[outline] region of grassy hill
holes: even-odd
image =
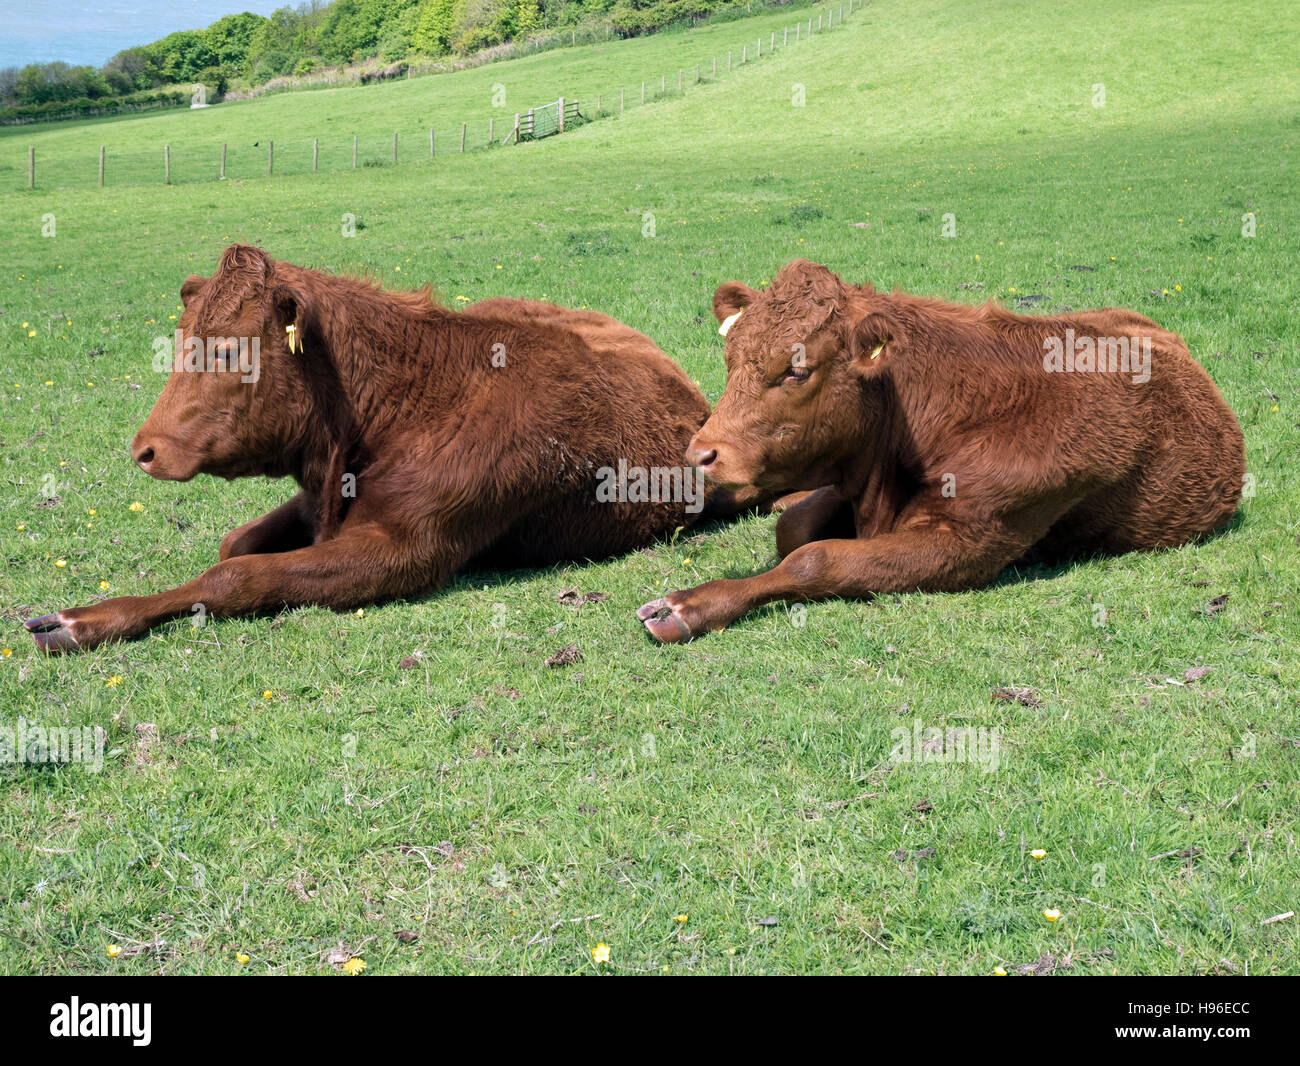
[[[764,53],[788,26],[791,47],[795,47],[795,22],[804,21],[799,48],[816,54],[821,45],[807,39],[807,23],[840,11],[838,2],[663,33],[647,37],[557,50],[458,72],[362,86],[288,93],[246,101],[229,101],[207,109],[143,113],[129,118],[54,124],[46,127],[0,127],[0,188],[26,189],[29,146],[37,149],[39,186],[76,187],[96,184],[99,146],[107,148],[106,186],[163,182],[163,145],[171,146],[173,183],[217,178],[222,144],[227,144],[227,177],[265,177],[267,170],[267,144],[276,142],[276,171],[286,174],[311,172],[312,140],[319,140],[321,169],[351,168],[353,135],[358,136],[358,163],[392,163],[392,134],[399,134],[399,162],[427,161],[429,129],[434,129],[437,154],[458,151],[462,122],[468,124],[467,147],[485,146],[492,118],[497,142],[511,132],[514,114],[564,97],[581,101],[586,113],[594,116],[598,94],[603,112],[618,111],[622,89],[627,107],[639,106],[642,80],[648,102],[659,98],[666,78],[668,94],[677,95],[679,71],[693,88],[697,70],[712,82],[715,58],[720,78],[726,75],[728,52],[733,52],[733,75],[739,68],[744,47],[753,61],[760,41]]]
[[[681,95],[540,143],[390,167],[201,183],[82,187],[100,142],[143,153],[169,140],[179,158],[222,141],[285,140],[367,133],[391,152],[391,132],[491,115],[491,84],[505,83],[509,106],[630,87],[793,23],[777,15],[372,88],[293,94],[195,112],[0,134],[0,404],[3,410],[0,599],[8,634],[0,667],[0,718],[107,728],[105,769],[0,768],[0,940],[6,971],[235,972],[329,971],[322,950],[361,944],[371,972],[580,972],[603,940],[615,972],[982,972],[1069,961],[1069,972],[1295,972],[1298,923],[1262,921],[1294,907],[1300,671],[1295,287],[1300,30],[1279,16],[1262,33],[1223,33],[1261,18],[1246,0],[1183,0],[1144,10],[1116,1],[1054,3],[877,0],[830,33]],[[234,240],[256,241],[277,257],[332,269],[367,269],[394,287],[432,282],[450,306],[503,294],[599,308],[650,334],[717,398],[725,377],[709,297],[729,277],[759,285],[796,255],[820,261],[855,281],[1036,310],[1126,305],[1181,333],[1242,420],[1254,485],[1237,528],[1200,546],[1009,574],[981,592],[768,608],[687,647],[652,647],[632,612],[662,591],[767,567],[775,557],[770,516],[718,527],[605,564],[462,577],[440,595],[346,616],[310,608],[267,619],[162,627],[145,641],[47,662],[31,648],[19,619],[95,598],[173,586],[214,562],[220,535],[290,495],[284,482],[158,484],[133,468],[124,448],[163,384],[150,368],[151,339],[174,328],[180,282]],[[998,730],[1003,765],[891,763],[892,730],[921,725]],[[27,144],[66,176],[24,191]],[[555,598],[573,586],[609,597],[574,610]],[[576,642],[582,664],[556,671],[543,660]],[[991,699],[1005,685],[1032,686],[1034,701]],[[110,959],[107,944],[168,946]]]

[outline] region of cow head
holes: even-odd
[[[867,287],[848,287],[826,268],[800,259],[782,269],[768,290],[760,292],[738,282],[725,282],[714,293],[713,309],[725,335],[727,386],[713,414],[693,437],[686,458],[715,483],[731,487],[750,485],[766,490],[790,491],[834,482],[836,466],[852,456],[871,420],[873,398],[863,386],[889,366],[899,333],[879,306],[888,300]]]
[[[131,444],[131,455],[145,472],[156,478],[185,481],[200,473],[231,477],[253,474],[286,474],[302,426],[306,383],[301,356],[303,339],[312,329],[311,309],[301,291],[275,272],[277,265],[260,249],[235,244],[226,250],[213,277],[190,276],[181,287],[182,312],[173,343],[159,345],[158,359],[165,366],[170,358],[170,374],[160,397]]]

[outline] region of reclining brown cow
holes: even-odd
[[[1232,519],[1243,488],[1244,446],[1238,422],[1203,369],[1193,361],[1181,339],[1139,314],[1115,309],[1045,317],[1019,316],[992,305],[970,307],[847,285],[825,268],[800,260],[785,267],[764,293],[734,281],[718,287],[712,304],[726,334],[727,386],[716,410],[691,443],[686,457],[719,486],[821,488],[784,512],[775,526],[779,566],[755,577],[710,582],[645,604],[637,613],[654,637],[667,643],[698,637],[765,603],[920,590],[957,591],[987,583],[1009,564],[1028,555],[1041,559],[1175,546],[1210,533]]]
[[[107,640],[133,637],[166,620],[202,609],[212,617],[250,614],[308,603],[343,609],[433,590],[466,565],[535,566],[570,559],[596,559],[640,547],[681,525],[736,510],[745,498],[714,489],[707,500],[689,491],[696,472],[681,463],[688,440],[709,415],[709,403],[679,368],[645,336],[603,315],[514,300],[490,300],[457,314],[438,306],[423,292],[396,292],[272,260],[256,247],[231,246],[213,278],[189,277],[174,349],[161,352],[172,371],[162,395],[132,443],[132,457],[152,477],[184,481],[197,475],[294,477],[301,491],[273,511],[230,532],[221,542],[218,564],[179,588],[151,595],[116,598],[27,621],[37,645],[50,652],[91,648]],[[639,490],[619,492],[610,474],[621,466],[640,472]],[[650,471],[661,472],[657,485],[645,484]]]

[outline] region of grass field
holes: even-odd
[[[1264,921],[1296,907],[1300,660],[1295,279],[1300,28],[1246,0],[995,2],[878,0],[820,39],[673,98],[538,144],[403,166],[254,180],[0,194],[0,394],[2,442],[0,720],[106,728],[105,767],[0,767],[0,969],[6,972],[334,973],[323,953],[341,943],[377,974],[405,972],[936,973],[1297,973],[1300,920]],[[142,641],[49,661],[34,652],[20,619],[100,597],[172,587],[215,561],[220,535],[290,495],[285,482],[155,483],[133,467],[124,448],[163,384],[150,367],[152,337],[172,331],[180,282],[240,239],[302,264],[371,271],[391,286],[432,282],[449,305],[505,294],[601,309],[650,334],[717,398],[725,377],[709,297],[729,277],[757,285],[798,255],[883,287],[1031,308],[1128,306],[1181,333],[1241,419],[1254,483],[1235,529],[1196,547],[1012,573],[981,592],[768,608],[689,646],[652,646],[632,612],[663,591],[771,565],[773,517],[710,528],[606,564],[462,577],[441,594],[344,616],[313,608],[269,618],[164,626]],[[424,81],[220,105],[200,120],[234,141],[399,125],[411,114],[487,112],[487,86],[502,81],[514,103],[682,65],[683,34],[569,50]],[[3,161],[92,155],[108,135],[152,143],[189,114],[0,133]],[[1001,737],[1002,765],[890,760],[894,729],[978,726]],[[795,21],[772,15],[697,31],[704,57]],[[609,598],[574,609],[556,601],[571,586]],[[572,642],[584,658],[565,670],[543,661]],[[990,698],[1005,685],[1033,687],[1028,702]]]
[[[840,2],[808,5],[805,0],[788,9],[735,22],[726,20],[596,47],[565,48],[455,73],[386,82],[370,86],[293,92],[201,110],[175,109],[137,114],[126,119],[58,123],[54,125],[0,128],[0,191],[28,188],[28,147],[37,146],[39,183],[52,188],[96,185],[99,145],[106,149],[106,186],[163,183],[165,146],[170,146],[172,183],[215,179],[219,176],[222,144],[227,146],[227,177],[264,177],[268,170],[268,144],[275,142],[275,170],[283,175],[311,173],[314,141],[318,143],[321,170],[351,168],[354,134],[359,167],[392,164],[394,132],[398,135],[398,162],[428,160],[430,128],[435,131],[435,158],[459,152],[462,122],[467,125],[466,146],[469,151],[504,139],[511,131],[514,115],[563,97],[579,101],[586,117],[640,107],[642,81],[648,103],[679,95],[678,86],[694,88],[697,70],[703,84],[727,78],[728,53],[732,53],[732,76],[740,71],[744,48],[751,63],[770,52],[771,39],[782,42],[788,26],[790,49],[819,51],[822,41],[808,39],[807,23],[840,11]],[[804,23],[796,44],[795,21]],[[304,112],[314,117],[304,126]]]

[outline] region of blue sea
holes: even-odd
[[[26,3],[0,0],[0,68],[60,60],[76,65],[87,64],[98,67],[124,48],[146,44],[178,30],[204,28],[226,14],[248,11],[266,15],[282,6],[297,6],[285,0],[203,0],[108,0],[96,4],[80,3],[69,0],[32,0]]]

